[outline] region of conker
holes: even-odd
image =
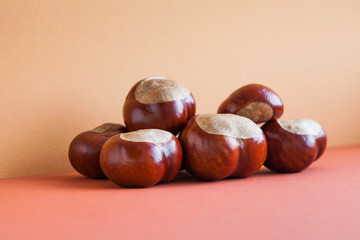
[[[246,117],[250,119],[256,123],[260,123],[275,119],[280,118],[283,113],[283,105],[282,101],[278,95],[274,91],[267,87],[259,84],[250,84],[240,88],[235,91],[222,103],[218,109],[218,113],[231,113]]]
[[[179,139],[183,148],[185,169],[194,176],[199,179],[206,180],[216,180],[231,177],[248,177],[256,173],[265,160],[267,152],[267,143],[264,135],[262,131],[254,122],[247,118],[232,114],[202,114],[194,117],[189,121],[181,133]]]
[[[109,139],[104,145],[101,151],[100,158],[101,167],[106,176],[112,181],[119,185],[126,187],[146,187],[154,185],[160,182],[167,182],[173,180],[180,168],[182,161],[182,151],[180,143],[174,135],[167,131],[156,129],[145,129],[116,135]]]
[[[68,154],[70,162],[74,169],[83,175],[92,178],[106,178],[106,177],[101,169],[99,159],[100,151],[104,144],[108,139],[116,134],[127,132],[127,130],[124,126],[120,124],[110,123],[105,123],[91,130],[81,133],[74,138],[70,144]]]
[[[271,170],[284,173],[288,173],[299,172],[305,169],[322,155],[326,148],[327,138],[324,130],[319,123],[310,119],[298,119],[296,120],[280,121],[276,120],[266,123],[262,128],[268,142],[268,155],[264,165]]]
[[[166,130],[176,135],[195,114],[195,101],[193,96],[188,89],[179,83],[162,77],[150,77],[136,83],[129,92],[124,103],[123,112],[124,121],[127,128],[131,131],[142,129],[150,129],[152,128]]]

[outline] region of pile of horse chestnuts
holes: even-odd
[[[138,82],[133,86],[126,97],[123,109],[123,115],[125,126],[113,123],[105,123],[91,130],[79,134],[71,142],[68,153],[70,162],[76,171],[90,178],[107,178],[119,185],[126,187],[147,187],[173,180],[182,168],[198,179],[203,180],[218,180],[226,178],[242,178],[254,175],[263,165],[276,172],[286,173],[301,172],[322,155],[326,147],[326,134],[320,124],[310,119],[303,119],[279,121],[284,109],[282,101],[278,95],[268,87],[258,84],[249,84],[238,89],[222,102],[218,109],[218,114],[203,114],[195,115],[196,110],[194,97],[188,89],[180,83],[161,77],[149,77]]]

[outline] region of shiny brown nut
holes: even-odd
[[[124,103],[123,114],[125,124],[129,131],[133,131],[141,129],[149,129],[154,128],[169,131],[175,135],[184,127],[188,120],[195,115],[195,102],[194,98],[188,89],[179,83],[162,77],[150,77],[136,83],[129,92]]]
[[[264,165],[274,171],[287,173],[300,172],[306,168],[321,156],[324,152],[326,147],[327,139],[324,129],[322,128],[320,124],[313,120],[307,119],[297,119],[299,120],[280,121],[276,120],[266,123],[262,128],[266,136],[268,143],[268,155]]]
[[[74,138],[70,144],[68,154],[70,162],[74,169],[80,173],[88,177],[93,178],[107,178],[104,174],[101,169],[99,159],[100,151],[103,145],[108,139],[116,134],[127,132],[127,129],[123,125],[119,124],[109,123],[105,123],[91,130],[81,133]]]
[[[181,133],[179,139],[183,148],[185,169],[197,178],[205,180],[216,180],[231,177],[248,177],[256,173],[265,160],[267,153],[267,143],[264,135],[261,129],[252,121],[247,118],[232,114],[203,114],[196,116],[189,121],[184,129]]]
[[[146,187],[154,185],[160,182],[167,182],[173,180],[180,168],[182,161],[182,151],[180,143],[174,135],[167,131],[156,129],[145,129],[116,135],[109,139],[104,145],[100,155],[100,162],[102,170],[109,179],[119,185],[126,187]]]
[[[274,91],[267,87],[259,84],[250,84],[236,90],[222,103],[218,109],[218,113],[231,113],[246,117],[250,119],[256,123],[260,123],[275,119],[280,118],[283,113],[283,104],[280,98]]]

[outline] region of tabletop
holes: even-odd
[[[243,179],[230,179],[212,182],[198,181],[184,172],[180,172],[173,182],[146,188],[129,189],[120,187],[107,180],[95,180],[84,177],[76,173],[70,173],[8,179],[0,180],[0,239],[156,239],[311,239],[355,239],[360,237],[360,146],[329,148],[322,157],[302,173],[282,174],[273,172],[263,167],[255,176]]]

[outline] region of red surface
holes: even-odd
[[[328,149],[319,160],[303,172],[294,174],[277,174],[263,168],[256,176],[245,179],[234,179],[215,182],[199,182],[187,175],[181,173],[174,182],[143,189],[128,189],[119,187],[109,181],[88,179],[75,173],[0,180],[0,239],[156,239],[293,239],[358,239],[360,235],[360,147]]]

